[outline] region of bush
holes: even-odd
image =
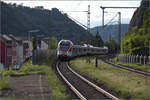
[[[126,33],[121,43],[121,53],[130,54],[136,54],[145,55],[149,55],[149,51],[150,47],[149,43],[150,39],[150,31],[149,24],[150,26],[150,21],[149,17],[150,9],[146,9],[148,10],[145,10],[143,17],[143,20],[142,27],[138,29],[137,27],[133,27],[128,33]]]
[[[9,77],[0,77],[0,90],[5,89],[9,89],[10,88],[9,81]]]
[[[149,46],[147,42],[148,42],[148,37],[149,39],[148,34],[142,34],[135,33],[125,36],[123,40],[122,39],[121,48],[121,52],[127,54],[135,54],[148,55],[149,53],[149,51],[148,51],[150,47]]]
[[[48,48],[51,49],[56,49],[57,47],[57,41],[55,37],[51,37],[49,43]]]

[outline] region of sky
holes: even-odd
[[[88,0],[78,1],[80,0],[75,1],[71,0],[72,1],[66,0],[56,0],[58,1],[50,0],[30,0],[1,0],[7,3],[12,3],[21,4],[22,2],[23,6],[35,7],[36,6],[42,6],[46,9],[52,10],[50,9],[54,8],[58,8],[61,12],[62,11],[66,13],[70,16],[82,23],[82,24],[87,25],[87,12],[69,12],[72,11],[87,11],[88,9],[88,5],[90,5],[90,27],[93,27],[102,25],[102,10],[100,7],[100,6],[107,7],[139,7],[140,5],[141,0],[97,0],[91,1],[93,0]],[[105,24],[106,24],[119,12],[121,12],[121,23],[124,24],[122,23],[128,24],[130,21],[136,9],[114,9],[109,8],[105,9]],[[118,18],[118,16],[117,15],[113,21],[116,22],[112,24],[117,24]]]

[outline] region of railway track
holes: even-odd
[[[77,73],[69,67],[68,62],[60,62],[58,61],[56,65],[56,68],[59,74],[66,83],[78,97],[82,100],[89,100],[87,99],[93,100],[98,99],[96,100],[105,99],[109,99],[118,100],[120,99],[116,97],[107,92],[94,84],[83,77]]]
[[[114,66],[115,67],[116,67],[128,70],[129,71],[142,75],[146,76],[150,76],[150,73],[148,72],[146,72],[138,70],[131,68],[123,66],[116,64],[109,62],[111,61],[103,60],[102,59],[100,60],[106,63]]]

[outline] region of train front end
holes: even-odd
[[[57,57],[62,60],[65,60],[71,58],[72,54],[72,49],[71,51],[73,44],[70,40],[61,40],[58,44],[57,53]]]

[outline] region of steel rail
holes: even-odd
[[[132,68],[126,67],[116,64],[110,62],[105,60],[100,60],[103,61],[105,63],[112,65],[115,67],[121,68],[135,73],[146,76],[150,76],[150,73],[148,72],[146,72],[138,70]]]
[[[73,91],[74,91],[75,94],[82,100],[87,100],[75,87],[66,79],[60,71],[58,67],[58,62],[56,66],[57,68],[57,70],[59,74],[62,78],[67,84],[71,89]]]
[[[89,81],[77,73],[72,69],[69,67],[68,63],[66,63],[67,66],[70,71],[71,71],[81,79],[93,87],[98,91],[102,93],[108,97],[114,100],[120,100],[120,99],[116,97],[104,90],[93,83]]]

